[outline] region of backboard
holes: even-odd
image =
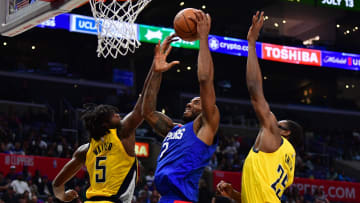
[[[4,36],[8,36],[10,37],[15,36],[43,22],[52,17],[56,16],[60,14],[69,12],[74,9],[88,2],[88,0],[0,0],[0,34]]]

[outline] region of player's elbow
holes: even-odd
[[[211,78],[210,74],[200,74],[202,75],[198,75],[198,80],[200,84],[203,83],[207,83],[212,81],[212,76]]]
[[[61,186],[63,184],[58,180],[60,179],[55,178],[53,182],[52,181],[52,185],[53,189],[55,189]]]

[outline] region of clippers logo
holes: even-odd
[[[161,40],[163,36],[163,34],[160,30],[154,31],[153,31],[149,29],[148,28],[146,35],[144,36],[148,39],[147,40],[157,39]]]
[[[302,64],[306,65],[321,66],[321,51],[317,50],[289,47],[283,46],[264,43],[262,43],[262,58],[266,60],[270,60],[288,63]]]

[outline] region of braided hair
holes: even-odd
[[[101,139],[101,137],[102,137],[110,132],[109,127],[104,124],[106,123],[110,123],[110,121],[115,112],[119,112],[119,110],[115,107],[111,105],[104,105],[102,104],[98,105],[91,103],[89,103],[82,106],[86,109],[82,112],[81,119],[85,127],[85,129],[89,132],[90,138],[92,138],[97,141]]]

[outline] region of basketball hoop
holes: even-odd
[[[98,57],[102,56],[106,58],[110,54],[113,58],[117,58],[118,54],[125,55],[129,52],[134,53],[135,49],[139,47],[141,43],[137,39],[137,31],[136,26],[134,23],[138,15],[151,0],[89,0],[94,18],[95,18],[98,35],[98,45],[97,49]]]

